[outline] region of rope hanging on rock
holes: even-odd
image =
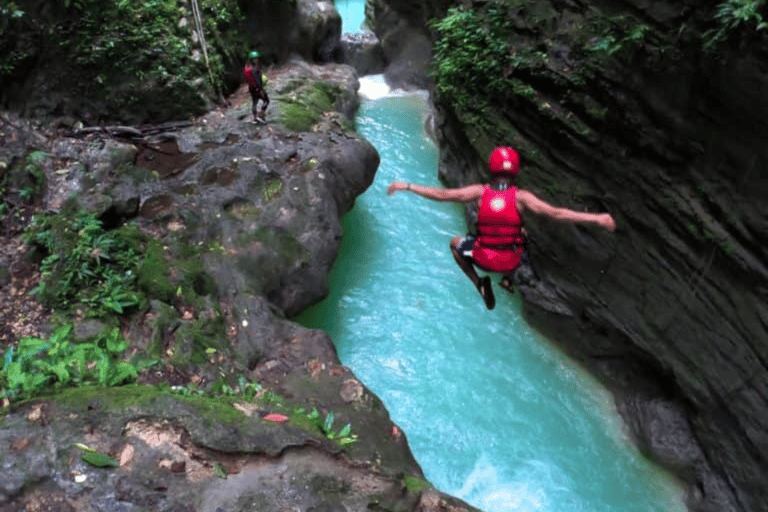
[[[207,44],[205,39],[204,28],[198,2],[198,0],[191,0],[193,15],[201,46],[206,66],[212,86],[216,86],[211,72],[209,59],[207,49]]]

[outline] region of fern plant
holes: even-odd
[[[763,16],[760,11],[766,0],[727,0],[717,6],[714,17],[720,27],[706,32],[704,35],[704,49],[711,50],[726,39],[729,33],[740,27],[753,27],[755,31],[760,31],[768,27],[768,23],[763,20]]]
[[[0,369],[0,399],[6,402],[33,397],[53,388],[91,384],[98,384],[104,386],[115,386],[134,381],[142,368],[133,363],[122,361],[121,357],[128,347],[128,341],[124,339],[118,327],[104,333],[92,342],[78,342],[72,338],[73,325],[69,324],[58,328],[54,332],[48,340],[32,337],[22,339],[16,347],[11,346],[4,352]]]

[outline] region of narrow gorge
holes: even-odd
[[[555,204],[614,214],[620,227],[614,235],[527,218],[532,258],[540,281],[503,300],[520,303],[526,322],[609,388],[632,440],[643,454],[679,477],[688,509],[698,512],[760,512],[768,510],[768,268],[766,196],[768,40],[762,24],[766,5],[760,0],[691,1],[532,0],[367,0],[366,19],[373,33],[348,40],[331,1],[155,1],[151,7],[118,2],[108,11],[94,0],[63,2],[34,0],[3,4],[0,44],[0,156],[2,387],[0,510],[145,510],[171,512],[282,510],[473,510],[472,506],[433,487],[411,452],[405,432],[391,419],[384,403],[341,361],[327,333],[297,325],[292,318],[330,293],[328,279],[344,234],[342,218],[374,181],[381,156],[354,128],[360,75],[383,72],[392,87],[430,90],[428,131],[437,142],[436,176],[449,187],[484,180],[486,156],[496,144],[514,145],[523,155],[522,185]],[[242,52],[256,46],[265,56],[271,98],[267,126],[248,124],[249,98],[239,83]],[[131,263],[87,293],[59,273],[76,260],[83,275]],[[79,363],[85,346],[108,362]],[[57,357],[68,350],[79,355],[60,368]],[[473,211],[447,212],[472,225]],[[417,301],[411,313],[417,316],[428,306]]]

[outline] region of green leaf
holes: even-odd
[[[106,345],[108,350],[113,353],[118,353],[122,352],[126,349],[128,345],[128,341],[123,338],[118,328],[114,328],[110,333],[106,340]]]
[[[22,339],[19,343],[19,348],[20,356],[24,357],[28,357],[48,348],[48,342],[42,339],[29,337]]]
[[[104,300],[103,304],[106,308],[111,310],[117,313],[121,314],[123,313],[123,309],[122,305],[112,299],[108,299],[110,298]]]
[[[119,463],[116,459],[104,453],[96,451],[87,451],[81,455],[81,459],[85,462],[93,466],[101,468],[110,467],[118,467]]]
[[[323,431],[327,434],[332,433],[332,428],[334,420],[334,414],[331,410],[326,416],[323,426]]]
[[[104,354],[102,354],[101,357],[96,364],[97,375],[98,383],[104,386],[108,385],[109,377],[110,361],[108,357]]]
[[[21,366],[20,362],[13,362],[8,365],[7,372],[8,387],[12,390],[15,389],[23,384],[24,376]]]
[[[63,384],[67,384],[70,380],[70,374],[66,367],[65,368],[65,363],[59,363],[59,364],[51,366],[50,369],[56,376],[59,382]]]
[[[110,380],[108,384],[110,386],[115,386],[127,382],[132,382],[137,378],[138,374],[136,367],[128,362],[122,362],[117,365],[114,376]]]
[[[60,344],[68,338],[73,328],[73,324],[67,324],[56,329],[52,335],[49,340],[52,345],[56,344],[56,345]]]
[[[23,389],[26,391],[32,391],[37,390],[43,387],[48,382],[49,378],[47,375],[38,373],[36,374],[25,374],[22,384]]]
[[[14,357],[14,348],[15,347],[11,346],[6,351],[3,358],[4,360],[2,371],[2,372],[6,372],[9,366],[13,361]]]
[[[351,424],[348,423],[339,431],[338,436],[341,437],[345,437],[349,435],[351,431]]]

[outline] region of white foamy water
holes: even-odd
[[[377,100],[389,96],[391,92],[389,85],[385,82],[384,75],[370,75],[359,78],[360,87],[358,93],[361,97],[371,100]]]

